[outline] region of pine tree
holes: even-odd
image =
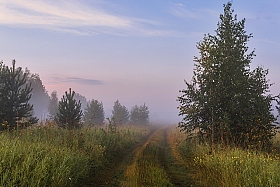
[[[16,68],[14,59],[12,62],[12,67],[8,67],[1,62],[0,67],[0,107],[1,105],[0,114],[0,119],[2,124],[4,124],[1,128],[15,128],[21,126],[26,126],[35,123],[39,120],[35,117],[33,117],[33,105],[30,104],[29,101],[31,97],[31,90],[32,92],[31,84],[26,84],[28,73],[26,70],[24,73],[21,67]]]
[[[129,120],[129,112],[127,108],[123,105],[122,106],[118,100],[114,103],[112,114],[112,117],[116,123],[116,124],[120,125],[122,124],[126,124]]]
[[[250,63],[255,55],[254,51],[248,53],[247,43],[253,34],[246,34],[245,27],[245,19],[237,21],[237,15],[233,16],[232,4],[229,1],[224,7],[224,14],[220,15],[220,21],[217,26],[216,35],[205,35],[202,41],[198,43],[197,47],[200,53],[200,57],[195,57],[195,66],[193,79],[190,83],[186,82],[187,88],[181,91],[184,94],[178,98],[180,111],[179,115],[184,116],[183,121],[179,123],[179,127],[188,132],[195,132],[192,130],[198,130],[201,139],[214,143],[234,144],[240,146],[246,147],[255,146],[263,147],[269,144],[270,140],[274,134],[274,126],[273,122],[276,120],[271,111],[271,102],[275,99],[271,95],[267,93],[270,86],[266,77],[268,70],[258,67],[252,71],[250,69]]]
[[[81,105],[80,101],[77,102],[74,98],[75,93],[74,91],[72,92],[70,87],[69,92],[68,94],[67,91],[66,91],[58,105],[58,110],[57,119],[61,126],[66,128],[71,129],[79,127],[82,116]]]
[[[103,103],[93,99],[93,100],[90,101],[90,103],[88,103],[86,109],[85,107],[84,118],[85,124],[90,125],[102,125],[104,124],[105,116],[103,107]]]

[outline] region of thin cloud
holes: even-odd
[[[214,10],[208,9],[201,9],[195,10],[197,9],[191,9],[185,5],[181,3],[172,3],[170,9],[169,8],[169,13],[174,16],[183,19],[201,19],[201,18],[205,19],[205,17],[215,17],[220,14],[219,12]]]
[[[154,28],[152,27],[157,27],[159,23],[149,20],[139,18],[127,17],[119,15],[115,15],[107,11],[99,4],[90,7],[77,0],[55,0],[2,0],[0,3],[0,10],[1,14],[0,19],[0,25],[6,25],[14,27],[18,27],[39,28],[75,34],[78,35],[94,35],[102,33],[104,34],[123,35],[131,34],[146,35],[153,35],[157,33],[161,35],[169,35],[170,31]]]
[[[169,12],[174,16],[181,18],[187,19],[185,18],[197,18],[198,16],[197,12],[188,10],[186,6],[184,4],[180,3],[173,3],[171,8]]]
[[[71,83],[87,85],[99,85],[104,83],[100,80],[93,79],[89,79],[78,77],[60,77],[54,76],[52,77],[53,81],[52,83]]]
[[[0,18],[1,24],[18,24],[34,26],[38,25],[47,26],[65,27],[82,26],[97,26],[112,27],[121,28],[128,27],[133,23],[129,20],[118,16],[110,15],[110,14],[97,9],[90,9],[84,5],[78,3],[74,1],[58,1],[50,3],[42,0],[33,1],[27,0],[5,0],[0,3],[0,8],[2,16]]]

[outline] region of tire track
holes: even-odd
[[[154,131],[150,133],[151,134],[147,137],[146,141],[136,147],[134,151],[134,155],[132,160],[130,164],[128,165],[127,166],[124,174],[125,178],[129,178],[130,175],[133,174],[137,173],[136,169],[137,161],[140,159],[141,155],[146,148],[147,146],[151,141],[155,135],[156,134],[162,129],[162,127],[154,129]],[[127,186],[124,184],[123,182],[123,186]]]
[[[191,170],[189,166],[189,163],[185,161],[180,152],[178,146],[181,140],[177,137],[180,134],[174,135],[173,136],[171,130],[175,128],[174,127],[170,127],[167,129],[165,129],[165,143],[164,141],[165,147],[165,151],[163,163],[170,178],[170,179],[174,186],[178,186],[179,187],[183,186],[185,187],[189,187],[193,186],[193,184],[191,180],[191,175],[190,177]]]
[[[158,144],[160,148],[160,158],[158,158],[161,166],[166,173],[169,180],[172,184],[171,186],[185,187],[189,187],[193,186],[191,182],[191,178],[189,173],[191,173],[190,169],[189,164],[180,153],[178,146],[181,140],[177,137],[181,134],[175,134],[171,131],[175,128],[171,126],[165,127],[155,127],[143,141],[135,146],[124,154],[119,157],[110,165],[98,174],[98,179],[91,186],[104,186],[109,187],[113,186],[128,187],[136,187],[139,185],[135,184],[132,186],[127,184],[126,180],[130,180],[131,175],[137,173],[137,165],[141,159],[145,156],[145,150],[151,142]]]
[[[91,186],[100,187],[121,186],[119,183],[119,179],[123,177],[121,176],[124,172],[128,163],[132,158],[133,156],[133,162],[135,162],[136,157],[138,157],[145,148],[150,141],[158,129],[159,128],[155,128],[151,130],[151,131],[144,140],[143,139],[141,143],[139,143],[125,153],[116,158],[110,165],[105,168],[95,177],[95,181],[88,185],[85,186],[87,187]]]

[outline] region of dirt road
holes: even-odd
[[[99,174],[99,179],[94,182],[93,186],[130,186],[134,187],[141,186],[146,186],[140,182],[145,181],[140,177],[152,171],[146,167],[139,168],[139,165],[142,160],[140,159],[154,159],[154,162],[160,163],[158,165],[159,171],[164,172],[160,176],[164,175],[164,180],[168,180],[167,186],[182,186],[187,187],[192,185],[188,176],[189,171],[188,164],[181,155],[178,148],[177,143],[176,137],[172,131],[175,127],[157,127],[151,131],[144,141],[143,141],[132,149],[127,151],[127,153],[120,155],[120,157],[115,160],[114,163],[104,170]],[[157,148],[157,151],[153,154],[158,154],[157,158],[147,154],[152,154],[150,146],[151,144]],[[135,180],[136,182],[130,184],[129,180]],[[156,175],[153,176],[157,177]]]

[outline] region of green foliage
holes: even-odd
[[[140,106],[135,105],[131,110],[130,115],[130,120],[132,124],[143,125],[148,125],[149,123],[149,112],[148,108],[145,104]]]
[[[181,91],[184,94],[178,98],[180,111],[179,115],[184,116],[183,121],[179,123],[179,127],[188,132],[199,132],[199,136],[203,141],[207,141],[212,143],[232,144],[244,147],[253,147],[264,148],[270,144],[270,140],[275,134],[274,127],[274,123],[276,119],[273,115],[271,109],[274,97],[267,93],[270,86],[266,77],[269,71],[257,66],[256,70],[250,71],[250,65],[251,61],[255,55],[253,51],[248,53],[247,43],[252,36],[251,34],[248,35],[244,29],[245,25],[245,19],[237,22],[237,15],[233,16],[232,3],[227,3],[224,7],[224,14],[220,16],[220,21],[215,35],[206,34],[202,41],[198,43],[197,47],[200,53],[200,57],[195,57],[195,66],[193,79],[190,83],[186,82],[187,88]]]
[[[117,129],[117,124],[114,118],[112,116],[111,120],[110,118],[107,118],[108,122],[108,132],[111,133],[115,133]]]
[[[52,120],[54,120],[56,117],[58,113],[58,98],[56,90],[55,92],[54,90],[51,94],[48,106],[49,118]]]
[[[70,129],[79,127],[82,116],[81,105],[80,101],[77,102],[74,98],[75,93],[74,91],[72,92],[70,87],[69,92],[68,94],[67,91],[66,91],[58,105],[58,112],[57,117],[58,121],[62,127],[68,128]]]
[[[104,123],[105,116],[104,112],[103,103],[93,99],[93,100],[90,101],[90,103],[88,103],[86,109],[85,107],[84,116],[84,121],[86,125],[103,125]]]
[[[112,112],[112,119],[113,117],[115,121],[118,125],[125,124],[129,121],[129,113],[127,109],[123,104],[122,106],[118,100],[116,101],[115,101]]]
[[[0,112],[0,116],[1,124],[4,124],[0,127],[1,129],[10,128],[8,129],[15,128],[20,126],[24,126],[35,123],[39,120],[31,115],[33,115],[33,105],[30,104],[29,101],[31,97],[32,87],[31,89],[31,84],[26,84],[28,77],[28,71],[23,72],[21,67],[15,68],[15,60],[12,61],[12,67],[8,67],[1,62],[0,67],[0,86],[1,84],[0,93],[0,105],[1,107]]]

